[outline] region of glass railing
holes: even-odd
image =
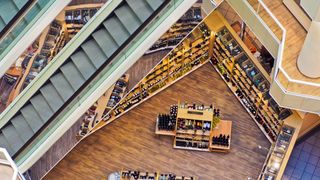
[[[55,1],[56,0],[37,0],[29,10],[24,16],[23,18],[22,18],[9,30],[3,38],[1,38],[0,45],[0,60],[2,60],[5,56],[19,41],[30,28],[34,26],[37,21],[47,10]]]
[[[277,21],[266,7],[264,2],[260,0],[247,0],[250,5],[269,28],[277,38],[280,41],[282,41],[283,36],[283,32],[282,28],[278,25]]]
[[[289,92],[296,93],[294,94],[299,94],[299,96],[319,101],[320,99],[320,84],[306,82],[297,80],[289,79],[289,75],[285,72],[283,68],[280,68],[276,77],[277,77],[276,81],[281,84],[282,88]]]
[[[141,44],[147,40],[158,26],[165,21],[170,14],[176,10],[179,5],[184,1],[182,0],[173,0],[167,4],[167,5],[154,19],[134,40],[130,42],[127,46],[106,68],[89,84],[87,89],[82,92],[85,92],[81,94],[56,118],[57,120],[52,123],[37,137],[35,141],[26,148],[16,159],[17,164],[20,169],[26,170],[28,161],[34,161],[35,156],[42,157],[39,154],[41,148],[50,148],[45,146],[46,142],[50,141],[50,138],[54,138],[57,134],[54,133],[62,129],[68,130],[67,129],[72,126],[73,122],[66,122],[66,118],[67,120],[75,110],[88,102],[86,102],[93,93],[109,78],[111,74],[116,72],[120,70],[120,66],[127,61],[132,54]],[[60,136],[62,136],[63,132]],[[55,142],[51,142],[52,144]]]
[[[267,30],[272,33],[273,37],[276,37],[277,41],[277,51],[272,54],[276,57],[276,61],[274,69],[272,76],[272,80],[274,80],[276,75],[277,74],[282,61],[283,60],[284,48],[286,37],[286,30],[278,20],[268,8],[264,1],[262,0],[244,0],[242,1],[247,1],[251,8],[256,12],[259,17],[266,25]]]

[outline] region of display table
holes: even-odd
[[[220,117],[219,111],[212,106],[208,106],[191,104],[180,104],[171,106],[169,115],[160,114],[157,119],[156,123],[156,127],[155,134],[160,135],[173,136],[174,140],[173,147],[177,149],[193,150],[204,151],[220,151],[224,152],[230,150],[231,135],[232,125],[232,121],[224,120],[220,120],[219,115]]]

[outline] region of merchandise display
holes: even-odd
[[[99,121],[97,120],[99,119],[110,111],[122,98],[126,92],[126,91],[128,84],[129,78],[129,74],[125,74],[120,78],[119,78],[115,84],[108,90],[104,93],[104,94],[94,105],[90,107],[84,115],[83,119],[82,120],[82,124],[79,131],[78,136],[82,137],[92,130]]]
[[[247,47],[240,46],[237,35],[230,26],[226,23],[218,29],[212,29],[215,33],[215,38],[213,39],[212,46],[213,57],[211,61],[217,71],[221,76],[238,99],[243,105],[254,120],[269,139],[270,141],[274,142],[280,130],[284,119],[291,115],[291,111],[278,106],[269,94],[270,84],[265,75],[261,71],[264,69],[259,69],[253,61],[252,56],[250,51],[243,49]],[[217,17],[221,18],[218,14]]]
[[[144,53],[147,54],[154,53],[156,52],[167,49],[171,50],[173,48],[187,35],[202,21],[201,9],[198,7],[193,7],[187,11],[168,31],[153,44],[149,50]]]
[[[83,8],[85,9],[81,9],[69,10],[65,11],[65,21],[67,29],[67,31],[70,37],[73,37],[76,33],[80,31],[83,26],[92,18],[99,9],[100,8]]]
[[[181,149],[191,150],[206,151],[219,151],[224,152],[230,150],[231,135],[231,131],[232,121],[220,120],[220,110],[213,107],[213,105],[206,106],[202,104],[202,105],[184,103],[180,103],[177,105],[172,105],[170,108],[170,114],[166,115],[162,114],[159,115],[156,122],[156,129],[155,134],[161,135],[174,136],[174,148]]]
[[[198,179],[194,177],[184,176],[179,176],[172,173],[151,172],[144,172],[128,170],[126,171],[121,171],[120,174],[120,179],[118,180],[196,180]]]
[[[183,42],[173,50],[161,61],[127,94],[124,97],[110,112],[103,117],[104,122],[97,126],[97,128],[101,126],[105,123],[113,120],[126,112],[140,103],[151,97],[193,71],[198,68],[202,65],[208,62],[208,54],[210,33],[204,24],[199,24],[197,28],[185,38]]]
[[[274,145],[270,148],[269,153],[264,166],[261,174],[259,178],[260,179],[276,179],[278,173],[282,162],[283,161],[292,137],[296,129],[287,125],[283,125],[283,126],[280,132]]]

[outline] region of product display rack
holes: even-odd
[[[231,138],[231,134],[232,122],[225,120],[220,120],[220,110],[216,110],[212,105],[208,106],[184,103],[179,104],[171,106],[169,115],[159,115],[156,122],[156,127],[155,134],[159,135],[174,136],[173,147],[177,149],[191,150],[211,152],[213,151],[226,152],[230,150]],[[176,115],[172,113],[173,108]]]
[[[102,4],[96,7],[88,8],[80,8],[76,9],[68,10],[65,11],[65,16],[66,28],[68,33],[70,37],[72,37],[81,30],[81,29],[95,14],[100,8],[100,7]]]
[[[213,53],[217,62],[214,63],[228,85],[235,88],[231,88],[245,107],[249,110],[250,115],[258,122],[259,126],[267,135],[271,141],[275,141],[281,127],[282,122],[275,110],[270,107],[268,102],[271,98],[268,93],[270,85],[268,81],[260,72],[253,62],[251,62],[247,55],[225,27],[222,30],[217,33],[214,43],[213,49]]]
[[[193,18],[189,20],[191,21],[189,22],[178,22],[171,27],[159,40],[157,40],[154,44],[145,54],[148,54],[156,52],[167,49],[171,49],[177,45],[180,41],[194,29],[194,27],[198,25],[198,23],[203,19],[197,19]]]
[[[274,142],[279,132],[284,120],[293,113],[290,110],[279,107],[269,94],[270,84],[270,79],[269,75],[254,56],[248,48],[247,48],[238,35],[219,12],[214,12],[210,15],[211,17],[205,23],[215,36],[210,41],[210,47],[211,61],[217,71],[240,102],[255,121],[258,126],[266,136],[270,142]]]
[[[276,179],[277,176],[284,158],[286,154],[293,135],[295,132],[295,128],[292,127],[284,124],[275,143],[271,147],[269,152],[261,174],[260,175],[259,179]]]
[[[106,115],[123,97],[125,95],[129,80],[129,74],[125,74],[119,79],[118,80],[115,84],[113,90],[111,94],[108,102],[106,106],[106,109],[103,115]]]
[[[129,74],[125,74],[120,78],[118,79],[116,83],[105,92],[103,96],[101,96],[95,104],[88,109],[83,118],[78,135],[78,136],[82,137],[92,130],[99,121],[99,119],[109,112],[114,106],[116,104],[121,100],[124,95],[125,95],[129,80]]]
[[[131,179],[138,180],[196,180],[198,179],[192,176],[179,176],[172,173],[151,172],[144,172],[128,170],[125,170],[120,172],[120,179],[118,180],[133,180]]]
[[[200,67],[204,64],[208,62],[208,52],[209,46],[210,33],[203,24],[199,24],[183,41],[164,58],[121,100],[103,119],[100,124],[97,125],[95,129],[97,129],[106,124],[112,121],[126,112],[135,107],[142,102],[156,94],[174,83],[195,70]]]
[[[185,14],[163,35],[153,44],[149,50],[144,53],[148,54],[156,52],[163,50],[175,48],[174,47],[187,35],[202,21],[202,17],[201,10],[199,7],[191,7]]]

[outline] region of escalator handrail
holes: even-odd
[[[29,0],[17,13],[9,22],[9,23],[5,25],[5,26],[0,32],[0,42],[4,39],[7,33],[10,32],[11,29],[13,29],[29,10],[35,5],[36,1],[37,0]]]

